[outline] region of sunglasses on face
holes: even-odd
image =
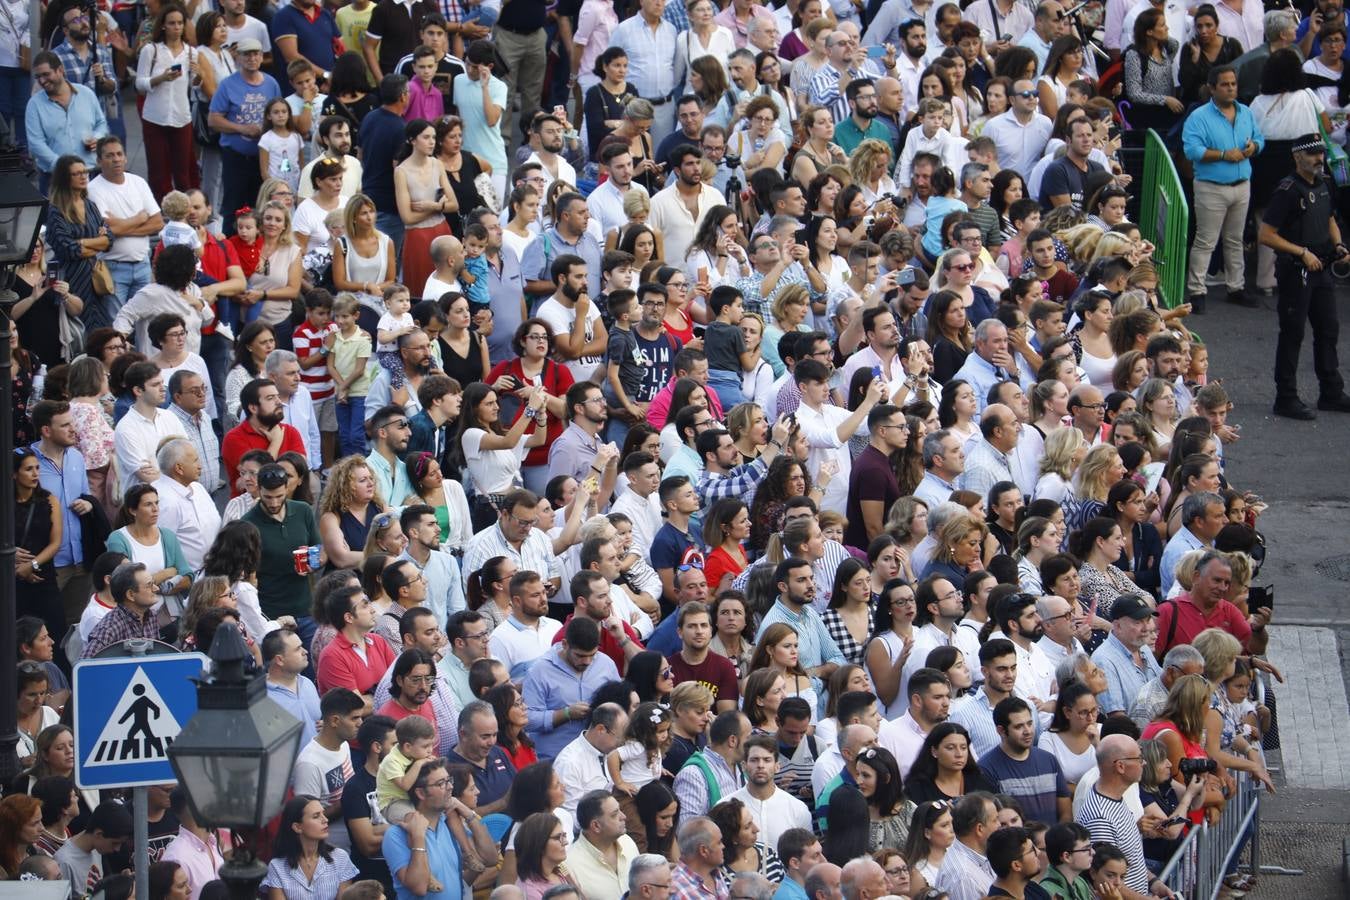
[[[1032,99],[1038,97],[1038,92],[1035,90],[1024,90],[1020,91],[1014,92],[1013,96],[1020,97],[1024,99]]]

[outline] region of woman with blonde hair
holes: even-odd
[[[1031,426],[1041,434],[1042,438],[1047,438],[1052,433],[1064,427],[1064,419],[1068,413],[1067,407],[1070,391],[1062,381],[1053,378],[1038,382],[1028,393]]]
[[[772,367],[775,377],[781,377],[787,370],[779,355],[778,344],[785,333],[792,330],[806,332],[811,330],[808,321],[811,309],[808,287],[804,284],[792,284],[779,290],[772,301],[773,324],[767,326],[761,345],[761,355]]]
[[[359,326],[371,334],[375,334],[380,316],[385,312],[383,291],[397,282],[398,262],[393,240],[376,227],[377,211],[372,199],[364,194],[357,194],[349,200],[343,214],[344,237],[333,242],[332,276],[337,290],[353,293],[360,303]]]
[[[1084,223],[1067,229],[1056,235],[1066,247],[1075,260],[1081,263],[1086,263],[1093,258],[1098,245],[1105,234],[1098,226]]]
[[[884,141],[869,139],[861,142],[849,158],[848,167],[854,183],[860,187],[865,201],[869,207],[881,200],[884,196],[896,193],[897,188],[889,173],[892,163],[892,151]]]
[[[740,324],[746,346],[746,350],[755,354],[755,361],[752,367],[742,373],[742,395],[747,401],[758,405],[763,409],[768,407],[771,393],[776,403],[775,378],[772,366],[763,356],[765,334],[767,326],[762,315],[756,312],[745,312]]]
[[[1089,259],[1084,261],[1092,262],[1109,257],[1124,257],[1132,261],[1132,255],[1135,249],[1135,243],[1127,235],[1117,232],[1110,231],[1102,233]]]
[[[742,402],[731,408],[726,414],[725,420],[727,429],[746,463],[751,462],[759,457],[767,443],[769,434],[769,425],[762,409],[756,403]]]
[[[899,498],[892,506],[886,522],[886,532],[896,541],[896,552],[901,564],[901,577],[906,581],[912,583],[917,580],[911,566],[912,555],[917,545],[927,537],[929,508],[925,501],[911,495],[906,495]]]
[[[1236,661],[1243,648],[1237,638],[1221,628],[1208,628],[1192,639],[1191,644],[1204,658],[1203,677],[1209,687],[1204,724],[1204,743],[1207,754],[1224,768],[1247,772],[1254,778],[1267,786],[1267,790],[1273,793],[1274,788],[1265,766],[1261,748],[1250,742],[1239,729],[1240,715],[1231,705],[1224,684],[1235,673]],[[1282,678],[1274,667],[1269,667],[1276,676]]]
[[[937,545],[929,564],[918,574],[921,580],[934,575],[945,577],[955,585],[963,585],[966,577],[981,566],[981,553],[988,530],[986,523],[971,515],[957,515],[944,524],[937,536]]]
[[[375,517],[386,509],[385,499],[380,496],[374,475],[364,457],[353,455],[340,460],[333,466],[325,489],[319,502],[319,532],[331,568],[359,567],[363,554],[357,549],[365,546]]]
[[[1033,494],[1035,500],[1045,499],[1064,504],[1073,496],[1072,482],[1079,467],[1087,453],[1088,445],[1080,430],[1072,427],[1063,427],[1051,432],[1045,439],[1044,452],[1039,465],[1040,475]]]
[[[1073,479],[1073,494],[1075,501],[1066,512],[1070,530],[1079,530],[1092,518],[1102,515],[1110,488],[1124,477],[1127,471],[1116,448],[1109,444],[1093,446],[1087,453],[1078,467]]]
[[[1151,433],[1161,453],[1165,453],[1164,448],[1170,448],[1177,425],[1177,403],[1173,385],[1161,378],[1150,378],[1140,387],[1138,409]]]

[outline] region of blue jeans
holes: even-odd
[[[212,390],[218,414],[215,424],[219,435],[223,421],[225,407],[224,386],[228,372],[232,365],[232,343],[219,333],[202,335],[200,353],[211,377]],[[203,464],[214,465],[214,461],[204,461]]]
[[[114,314],[144,287],[151,283],[151,262],[147,258],[138,262],[111,260],[106,261],[116,288],[116,299],[117,309]]]
[[[296,616],[296,633],[302,642],[302,646],[308,652],[318,628],[318,623],[310,616]],[[303,674],[312,679],[316,676],[317,661],[311,652],[308,667]]]
[[[500,9],[487,7],[484,3],[473,7],[462,10],[461,22],[481,25],[488,28],[492,28],[498,20]]]
[[[732,407],[744,401],[744,396],[742,392],[742,383],[738,374],[723,370],[710,369],[708,376],[708,385],[714,389],[720,401],[724,414],[730,411]]]
[[[396,258],[400,260],[405,228],[404,224],[397,212],[391,212],[377,211],[376,227],[380,231],[389,236],[394,245]],[[389,277],[395,277],[395,273],[389,273]]]
[[[364,425],[365,396],[349,396],[347,400],[336,402],[336,413],[338,424],[339,455],[343,457],[355,454],[367,455],[367,442]]]

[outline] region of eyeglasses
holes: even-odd
[[[558,833],[550,835],[549,840],[557,841],[557,842],[565,844],[566,840],[564,833],[558,831]]]
[[[753,122],[761,124],[772,124],[775,120],[775,116],[763,115],[757,115],[752,118]],[[859,95],[858,99],[866,99],[860,96]]]
[[[639,887],[649,886],[665,890],[669,890],[670,886],[670,881],[663,883],[658,883],[650,882],[639,885]]]
[[[206,389],[204,385],[199,385],[199,386],[187,388],[183,388],[180,393],[190,394],[200,396],[204,396],[206,393]]]
[[[427,787],[435,789],[439,789],[444,788],[451,783],[451,777],[446,777],[433,782],[428,782]]]
[[[63,20],[63,23],[68,26],[76,23],[82,21],[86,22],[90,21],[89,16],[86,14],[81,13],[73,17],[67,18]]]
[[[174,329],[164,333],[164,338],[185,339],[187,335],[186,329]]]
[[[529,529],[535,527],[538,523],[538,519],[525,519],[515,515],[512,513],[508,513],[508,517],[513,520],[516,524],[522,528]]]
[[[1073,854],[1087,853],[1091,855],[1095,853],[1095,849],[1091,846],[1075,848],[1069,852]]]
[[[411,675],[403,677],[403,681],[408,684],[415,685],[426,685],[434,683],[435,679],[435,675],[418,675],[416,676]]]
[[[908,866],[902,866],[904,865],[885,870],[885,874],[890,877],[899,877],[908,874],[910,870]]]
[[[547,341],[550,335],[543,333],[531,333],[524,335],[524,340],[536,340]]]
[[[488,638],[491,632],[485,629],[484,631],[474,634],[465,633],[461,638],[466,641],[475,640],[484,640]]]
[[[406,417],[402,419],[392,420],[385,425],[384,428],[401,429],[399,430],[409,428],[409,421]]]

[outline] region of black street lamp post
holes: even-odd
[[[28,261],[47,213],[47,202],[28,179],[17,171],[0,171],[0,646],[14,653],[16,642],[15,524],[14,519],[14,439],[11,335],[12,323],[9,313],[20,298],[11,288],[15,267]],[[0,783],[8,784],[18,773],[17,687],[15,666],[0,666]]]
[[[197,823],[206,828],[224,828],[246,833],[250,844],[256,831],[280,810],[298,749],[302,723],[267,695],[263,672],[246,673],[244,667],[249,654],[238,628],[228,621],[218,628],[211,647],[212,672],[198,682],[198,709],[167,751]],[[254,898],[267,869],[257,859],[250,845],[236,850],[219,871],[235,899]]]

